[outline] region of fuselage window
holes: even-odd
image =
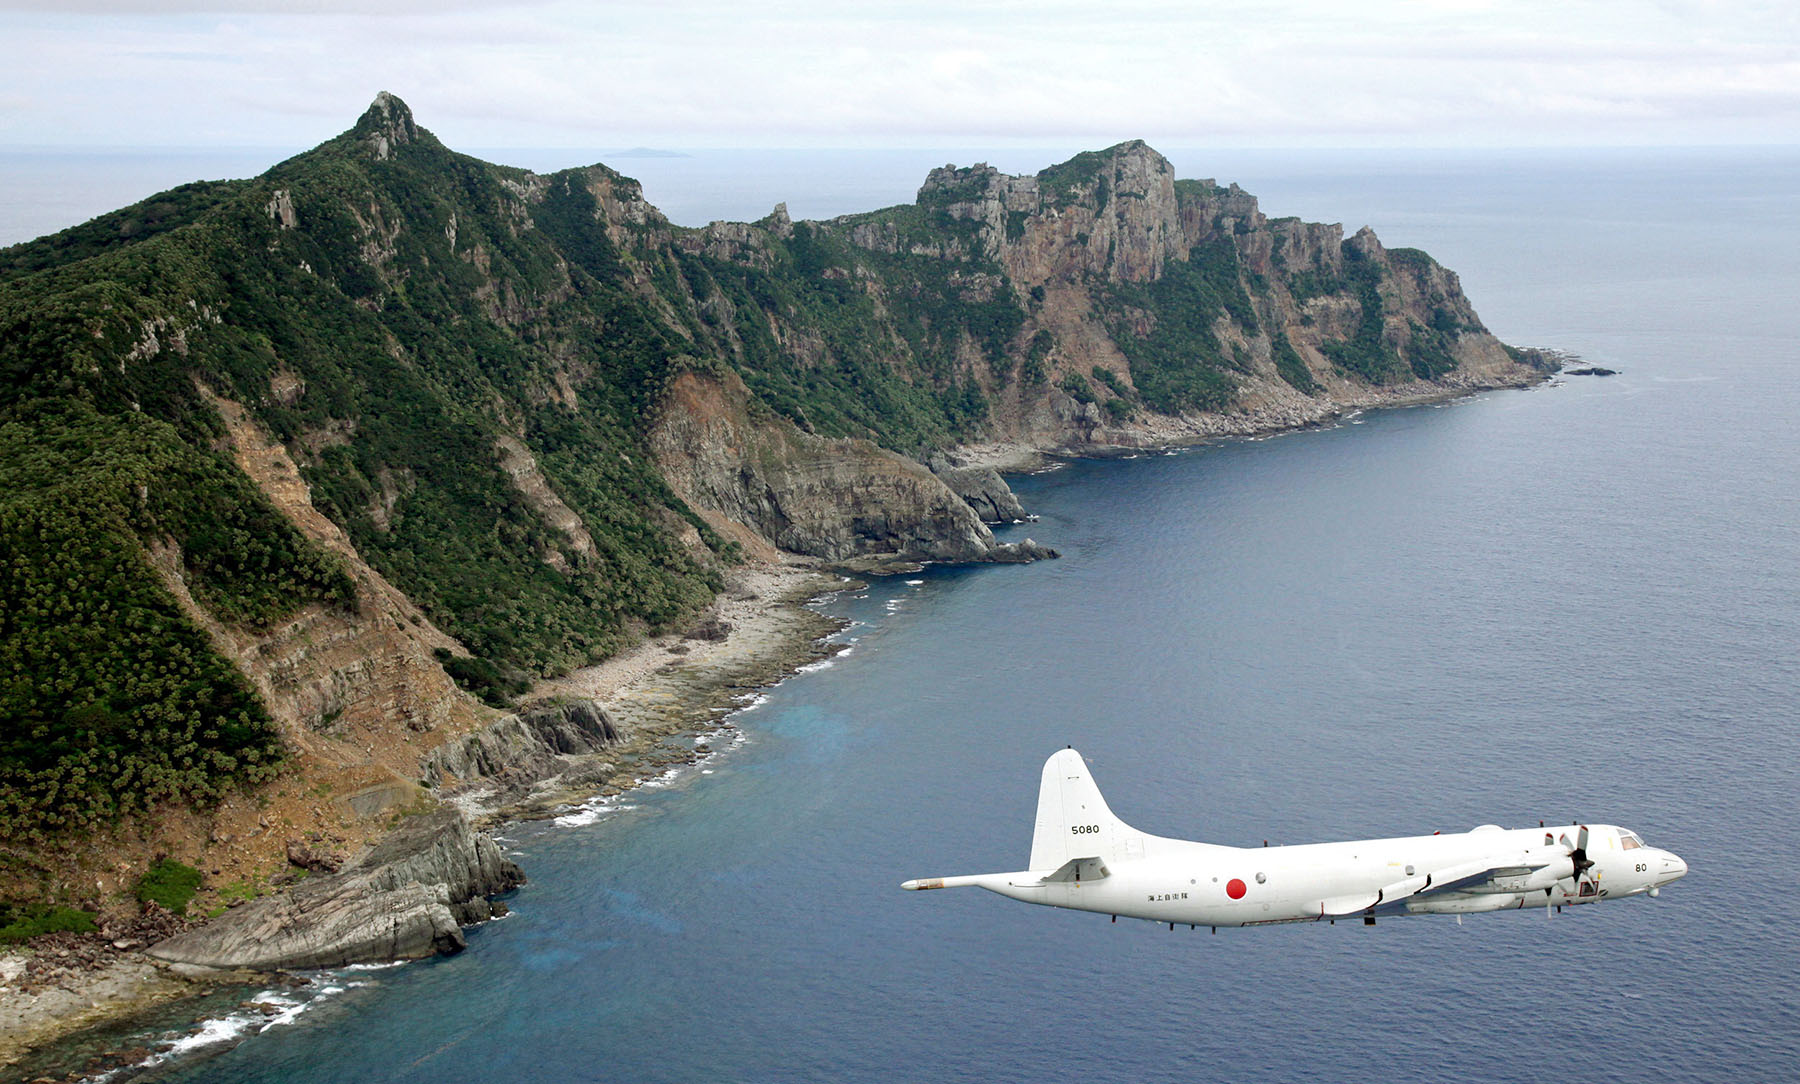
[[[1631,832],[1622,832],[1620,836],[1620,848],[1623,850],[1637,849],[1643,846],[1641,839]]]

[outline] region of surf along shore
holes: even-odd
[[[842,649],[824,640],[841,625],[807,604],[854,585],[807,558],[785,558],[732,570],[710,616],[689,636],[660,636],[599,664],[542,682],[521,699],[521,711],[589,700],[615,725],[622,738],[587,758],[580,771],[520,794],[475,781],[443,795],[479,825],[554,816],[589,798],[616,796],[711,754],[695,737],[732,726],[730,716],[763,689]],[[0,950],[0,1079],[73,1081],[141,1064],[165,1051],[175,1040],[149,1041],[141,1031],[166,1030],[171,1004],[226,988],[271,984],[268,973],[200,969],[156,960],[142,951],[156,940],[189,924],[164,912],[156,929],[108,928],[107,936],[60,934],[38,939],[27,948]],[[196,999],[193,1027],[219,1010]],[[146,1026],[136,1033],[130,1025],[141,1017]],[[275,975],[275,985],[300,981]]]

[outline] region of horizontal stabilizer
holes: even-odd
[[[981,887],[996,891],[1010,887],[1026,887],[1041,886],[1046,882],[1043,872],[1021,871],[1015,872],[913,879],[903,882],[901,887],[906,890],[927,890],[960,887]]]
[[[1043,883],[1075,883],[1097,881],[1110,876],[1110,871],[1099,857],[1072,858],[1056,870],[1042,878]]]

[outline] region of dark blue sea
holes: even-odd
[[[169,1061],[156,1080],[242,1084],[741,1081],[1352,1080],[1388,1079],[1750,1081],[1800,1078],[1800,811],[1800,439],[1800,154],[1790,151],[1172,154],[1182,175],[1241,181],[1271,213],[1373,225],[1389,245],[1423,247],[1455,270],[1491,329],[1511,343],[1567,348],[1620,373],[1351,418],[1338,427],[1121,461],[1080,462],[1015,481],[1039,522],[1013,529],[1061,549],[1062,560],[1022,567],[934,569],[827,600],[852,650],[782,685],[737,718],[742,744],[589,824],[513,826],[504,834],[532,880],[457,958],[325,977],[342,989],[213,1057]],[[1153,833],[1248,846],[1586,820],[1626,825],[1688,859],[1693,873],[1661,895],[1566,911],[1200,932],[1025,906],[980,892],[903,893],[906,878],[1020,868],[1026,857],[1041,761],[1066,743],[1081,749],[1117,815]],[[743,215],[720,161],[704,157],[620,164],[685,221]],[[868,175],[862,207],[905,200],[921,174],[840,155]],[[783,197],[799,212],[832,156],[793,156],[786,195],[755,192],[755,216]]]

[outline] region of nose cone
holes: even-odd
[[[1670,852],[1660,851],[1658,858],[1658,870],[1655,883],[1658,887],[1671,883],[1685,876],[1688,872],[1688,865],[1682,858]]]

